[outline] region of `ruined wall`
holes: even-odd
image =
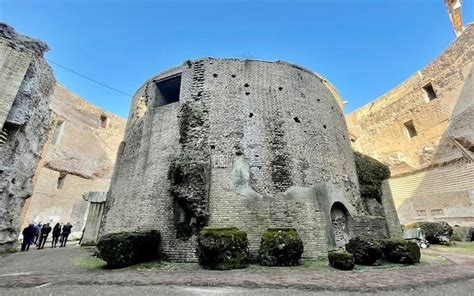
[[[432,218],[422,213],[433,210],[441,214],[438,218],[455,224],[464,223],[474,217],[469,198],[474,188],[469,170],[469,164],[474,156],[473,150],[474,132],[474,109],[472,68],[474,59],[473,47],[474,25],[470,25],[453,43],[446,51],[429,65],[380,98],[348,115],[347,120],[352,143],[354,149],[377,159],[390,167],[392,178],[390,182],[392,192],[401,222],[406,223]],[[458,169],[462,170],[455,174],[460,180],[455,180],[444,174],[445,170],[454,171]],[[410,136],[406,127],[411,120],[416,133]],[[461,187],[456,185],[462,183]]]
[[[359,195],[355,166],[343,115],[338,101],[322,78],[304,69],[282,62],[275,63],[246,60],[218,59],[204,59],[187,62],[182,66],[156,76],[148,81],[134,96],[124,140],[121,146],[107,202],[102,234],[135,229],[159,229],[162,235],[162,254],[168,258],[178,260],[194,260],[194,235],[202,225],[235,226],[248,233],[251,254],[255,255],[263,230],[268,227],[296,227],[303,237],[305,244],[305,257],[314,258],[325,254],[331,242],[329,238],[332,227],[329,211],[334,202],[340,201],[354,217],[366,214]],[[163,96],[157,84],[181,74],[179,101],[162,104]]]
[[[36,175],[36,185],[32,196],[25,204],[23,209],[24,215],[22,222],[23,226],[33,222],[68,223],[73,224],[73,236],[80,236],[85,221],[88,204],[82,197],[84,193],[91,191],[108,191],[109,186],[118,146],[123,137],[123,132],[125,128],[125,119],[105,111],[91,104],[57,83],[51,101],[51,107],[53,115],[49,130],[49,141],[42,158],[41,166]],[[106,120],[101,126],[101,118]]]
[[[6,65],[11,74],[6,80],[2,73],[0,83],[1,103],[10,102],[10,96],[15,95],[13,103],[2,104],[0,114],[9,114],[3,123],[2,132],[6,136],[0,147],[0,252],[12,250],[15,246],[19,231],[19,221],[21,206],[26,198],[32,195],[32,179],[40,158],[44,144],[47,138],[49,119],[49,98],[52,92],[55,80],[51,69],[42,57],[47,48],[46,44],[28,37],[19,35],[10,27],[4,24],[0,24],[0,36],[3,44],[8,43],[6,47],[0,47],[0,67],[4,70]],[[21,52],[29,51],[32,56],[14,53],[15,49]],[[21,75],[26,64],[27,68],[25,75]],[[26,61],[14,61],[19,58],[26,58]],[[19,85],[18,92],[14,92],[15,85]],[[15,64],[18,68],[13,67]]]

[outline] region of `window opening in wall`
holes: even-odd
[[[9,122],[5,122],[4,125],[0,131],[0,147],[4,145],[13,134],[19,129],[20,125]]]
[[[65,180],[65,177],[68,175],[65,173],[60,173],[60,174],[57,181],[57,185],[56,189],[61,190],[63,188]]]
[[[417,210],[416,213],[418,217],[426,217],[426,210]]]
[[[428,101],[429,101],[433,100],[437,98],[437,95],[431,83],[427,83],[424,87],[423,85],[423,89],[427,97]]]
[[[433,209],[435,210],[431,210],[431,214],[433,217],[438,216],[444,216],[444,214],[443,209]]]
[[[56,124],[54,132],[52,139],[52,144],[55,145],[59,144],[61,140],[64,128],[64,124],[65,125],[64,121],[58,121]]]
[[[102,128],[107,128],[108,122],[108,117],[106,115],[102,115],[100,116],[99,127]]]
[[[412,120],[409,121],[404,123],[405,130],[409,138],[413,138],[413,137],[417,136],[417,132],[415,128],[414,124]]]
[[[181,79],[181,75],[176,76],[156,83],[157,91],[157,96],[155,102],[155,107],[160,107],[172,103],[179,102],[180,92]]]

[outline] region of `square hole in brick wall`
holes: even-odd
[[[413,138],[413,137],[417,136],[417,132],[413,122],[412,120],[409,121],[404,123],[405,130],[408,137],[409,138]]]
[[[437,98],[437,95],[431,83],[431,82],[423,86],[423,91],[424,91],[428,101],[429,101],[433,100]]]
[[[180,92],[181,78],[181,74],[158,82],[156,84],[157,89],[155,103],[155,107],[160,107],[172,103],[179,102]]]

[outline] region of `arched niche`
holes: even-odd
[[[330,212],[332,227],[332,234],[334,239],[334,243],[337,248],[342,247],[349,241],[350,237],[351,218],[349,213],[346,207],[340,202],[335,202],[332,206]]]

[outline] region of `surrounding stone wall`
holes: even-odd
[[[125,128],[125,119],[105,111],[91,104],[57,83],[51,101],[51,106],[53,117],[49,129],[49,141],[42,158],[41,165],[35,176],[36,184],[32,197],[27,200],[23,208],[22,226],[26,226],[29,223],[36,222],[65,223],[69,222],[74,226],[72,236],[80,237],[87,216],[88,204],[82,197],[84,193],[91,191],[107,191],[109,186],[118,146],[123,137],[123,132]],[[104,123],[101,127],[101,116]]]
[[[401,223],[415,222],[420,219],[433,219],[428,212],[434,210],[437,215],[436,219],[448,221],[452,224],[465,224],[474,219],[472,208],[473,177],[470,167],[474,154],[474,102],[473,97],[474,25],[470,24],[466,29],[443,54],[426,67],[380,98],[348,115],[347,120],[352,143],[354,149],[377,159],[390,167],[392,177],[390,185]],[[405,125],[411,120],[417,135],[410,137]]]
[[[0,65],[2,72],[0,76],[0,99],[2,131],[7,137],[0,146],[0,252],[12,250],[15,246],[19,231],[18,227],[21,207],[25,199],[32,195],[32,180],[42,153],[43,146],[47,138],[48,126],[50,120],[49,103],[49,98],[52,92],[55,80],[51,69],[42,57],[47,48],[46,44],[28,37],[17,34],[11,27],[0,23],[0,36],[1,40]],[[28,50],[31,54],[25,54]],[[4,114],[8,114],[5,120]],[[11,99],[14,95],[13,104]],[[27,59],[22,61],[16,59]],[[25,65],[27,69],[25,74]]]
[[[354,219],[367,214],[360,198],[353,156],[347,130],[338,100],[324,79],[302,68],[282,62],[273,63],[247,60],[217,59],[208,58],[189,62],[154,77],[138,90],[133,99],[124,140],[119,149],[118,157],[106,203],[101,234],[142,229],[157,229],[161,232],[163,256],[176,260],[195,260],[195,232],[199,229],[201,216],[210,225],[235,226],[248,233],[251,255],[255,257],[260,241],[260,235],[266,227],[296,227],[305,242],[305,258],[325,256],[328,248],[334,244],[330,211],[333,204],[339,201]],[[163,105],[163,94],[156,84],[181,74],[179,101]],[[184,228],[190,232],[182,237]],[[198,173],[191,177],[189,172]]]

